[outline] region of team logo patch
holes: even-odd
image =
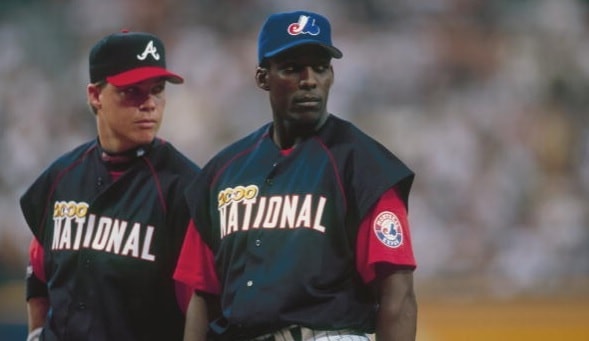
[[[396,248],[402,245],[403,241],[403,238],[401,222],[395,214],[389,211],[383,211],[378,215],[374,221],[373,226],[374,231],[377,238],[386,246],[392,248]]]
[[[309,34],[314,36],[320,34],[320,29],[315,23],[315,19],[305,15],[301,15],[296,23],[292,23],[288,26],[287,30],[288,34],[293,35],[305,34]]]

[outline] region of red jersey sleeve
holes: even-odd
[[[357,254],[356,265],[358,271],[363,279],[367,284],[376,278],[376,264],[383,263],[406,268],[416,268],[416,263],[412,246],[406,206],[393,186],[383,194],[370,212],[363,219],[358,232],[356,250]]]
[[[44,266],[44,250],[42,245],[38,242],[36,238],[32,238],[31,242],[29,246],[29,263],[32,269],[32,273],[40,280],[46,284],[46,278]]]
[[[214,257],[212,251],[202,239],[193,221],[191,220],[188,227],[173,277],[177,281],[184,284],[193,290],[213,294],[220,294],[220,284],[215,270]]]

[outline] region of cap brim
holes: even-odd
[[[141,82],[148,79],[164,77],[168,81],[175,84],[180,84],[184,82],[184,79],[180,76],[176,74],[172,73],[167,70],[163,68],[157,67],[141,67],[135,69],[129,70],[112,76],[106,77],[107,82],[113,85],[118,87],[125,86]]]
[[[322,43],[315,40],[305,39],[301,39],[303,40],[298,40],[282,46],[278,49],[269,52],[264,55],[264,58],[271,58],[277,55],[290,49],[298,46],[311,44],[312,45],[317,45],[322,47],[327,50],[332,57],[337,59],[342,58],[343,54],[340,50],[333,46],[327,45]]]

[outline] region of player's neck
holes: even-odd
[[[276,146],[278,146],[280,150],[290,149],[297,145],[300,142],[301,138],[296,136],[291,135],[275,127],[271,133],[272,139]]]
[[[328,115],[324,115],[315,125],[299,125],[286,122],[281,122],[278,125],[275,120],[273,126],[271,129],[270,133],[275,144],[282,150],[295,148],[294,147],[304,140],[316,134],[326,122]]]
[[[153,146],[155,142],[155,140],[150,143],[145,145],[136,146],[136,147],[119,152],[113,152],[108,150],[101,145],[99,140],[98,142],[100,147],[101,157],[104,162],[111,163],[125,163],[135,159],[143,156],[148,153]]]

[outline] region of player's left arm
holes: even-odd
[[[195,292],[194,291],[189,303],[186,315],[186,321],[184,331],[184,341],[205,341],[206,339],[208,328],[208,314],[207,303],[204,297]]]
[[[196,227],[193,220],[191,220],[187,229],[174,274],[174,279],[186,287],[191,288],[191,295],[186,312],[186,319],[184,331],[184,341],[195,341],[206,340],[208,329],[208,323],[220,315],[219,301],[220,285],[215,271],[214,262],[214,257],[212,251],[204,241],[201,236]]]
[[[376,324],[376,340],[395,341],[415,340],[417,320],[417,304],[413,280],[413,272],[416,266],[410,235],[406,205],[398,191],[393,187],[384,193],[362,221],[359,228],[356,249],[357,253],[356,264],[358,271],[366,283],[370,283],[375,286],[379,305]]]
[[[383,264],[384,267],[390,267],[390,269],[378,269],[377,286],[379,301],[379,306],[377,318],[376,340],[412,341],[416,339],[417,316],[417,303],[413,283],[413,269],[394,268]]]

